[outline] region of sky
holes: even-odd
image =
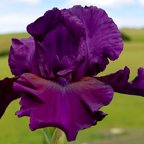
[[[103,8],[114,21],[118,26],[120,28],[126,27],[130,27],[139,28],[144,27],[144,0],[4,0],[0,2],[0,34],[5,33],[18,32],[22,32],[26,31],[26,26],[30,23],[32,22],[45,13],[45,11],[52,9],[54,7],[56,7],[60,9],[65,8],[69,8],[73,6],[74,5],[79,5],[85,6],[94,5],[98,7]]]

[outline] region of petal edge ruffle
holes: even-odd
[[[98,80],[99,78],[99,80],[108,84],[111,85],[115,92],[123,93],[124,94],[137,95],[144,96],[144,68],[139,68],[138,71],[138,75],[130,82],[128,81],[129,77],[130,71],[128,67],[126,67],[122,70],[120,70],[115,73],[108,75],[100,77],[97,77]]]
[[[96,124],[97,122],[101,120],[105,117],[104,113],[99,111],[100,108],[104,106],[109,104],[112,99],[113,93],[113,89],[109,86],[99,81],[94,78],[86,77],[77,82],[71,83],[64,87],[52,81],[43,79],[32,74],[23,74],[14,85],[15,90],[19,91],[20,93],[24,94],[21,101],[21,110],[17,113],[19,117],[26,115],[26,116],[30,116],[30,126],[31,130],[33,130],[49,126],[53,126],[61,128],[66,133],[68,141],[74,140],[79,130],[84,129]]]

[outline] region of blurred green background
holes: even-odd
[[[123,144],[144,144],[144,98],[137,96],[132,96],[115,93],[114,98],[111,104],[104,108],[103,109],[104,112],[108,113],[108,115],[103,121],[92,127],[86,130],[80,132],[77,137],[77,141],[70,143],[75,144],[116,144],[114,143]],[[33,132],[30,131],[28,126],[29,120],[27,117],[18,119],[16,115],[15,117],[15,113],[19,108],[19,100],[16,101],[11,103],[11,104],[6,111],[4,115],[0,121],[0,144],[42,144],[43,142],[42,130],[38,130]],[[129,40],[124,42],[124,49],[118,60],[110,63],[107,68],[105,72],[101,73],[101,75],[108,74],[114,72],[127,66],[131,69],[131,73],[130,80],[131,80],[135,77],[137,73],[137,69],[140,67],[144,67],[144,29],[121,29],[122,33],[129,37]],[[7,55],[10,47],[11,42],[11,38],[14,37],[19,38],[29,36],[25,33],[16,33],[18,34],[13,33],[13,34],[0,35],[0,80],[7,76],[12,78],[8,65],[7,61],[8,59]]]

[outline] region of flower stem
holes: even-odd
[[[44,138],[45,142],[44,144],[50,144],[50,141],[47,135],[47,133],[45,129],[43,129]]]
[[[45,128],[43,129],[44,139],[44,144],[66,144],[66,139],[64,134],[61,130],[57,128],[53,128],[49,127],[50,128]]]

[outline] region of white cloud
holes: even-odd
[[[124,17],[113,17],[113,19],[118,26],[118,27],[122,28],[123,27],[138,28],[143,28],[144,26],[144,19],[143,19],[140,17],[128,17],[130,18]]]
[[[26,31],[26,26],[32,22],[39,17],[37,16],[39,15],[30,14],[32,15],[22,14],[7,14],[3,15],[0,15],[0,20],[1,20],[0,24],[1,30],[0,28],[0,33],[6,33],[15,32],[19,32]]]
[[[14,2],[17,2],[29,4],[39,4],[41,0],[14,0]]]
[[[68,8],[69,6],[78,4],[85,5],[89,5],[104,6],[111,6],[120,5],[127,4],[131,4],[135,2],[135,0],[68,0],[67,3]],[[144,1],[144,0],[142,0],[140,1]]]
[[[144,5],[144,0],[139,0],[139,3],[142,5]]]
[[[4,11],[3,13],[1,11],[0,15],[0,33],[4,33],[17,32],[25,31],[28,24],[32,22],[36,19],[44,14],[44,9],[42,8],[34,10],[33,12],[33,9],[28,11],[21,11],[12,13],[12,11],[9,13]],[[122,8],[122,12],[117,14],[115,11],[116,9],[113,11],[110,11],[110,18],[111,16],[119,27],[129,27],[127,26],[134,27],[140,27],[144,26],[143,10],[141,13],[135,14],[131,13],[131,8],[124,11],[123,7]],[[80,4],[83,5],[95,5],[99,7],[105,8],[106,7],[113,6],[113,7],[121,5],[124,6],[126,4],[132,4],[136,2],[137,2],[137,5],[136,6],[140,5],[140,3],[144,5],[144,0],[67,0],[67,1],[66,5],[62,5],[62,7],[72,7],[72,5]],[[17,2],[24,2],[28,4],[37,4],[41,2],[43,0],[6,0],[4,1]],[[1,8],[0,10],[2,11],[2,8],[5,8],[5,5],[1,4],[0,7]],[[134,8],[132,11],[135,13],[136,13],[136,10]],[[49,4],[47,9],[50,9],[51,5],[50,6]],[[113,8],[109,8],[112,10],[113,10]]]

